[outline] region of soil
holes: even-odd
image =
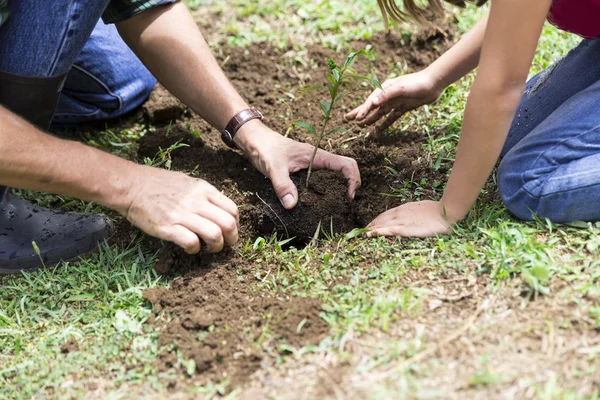
[[[149,99],[145,103],[142,108],[150,123],[155,124],[167,124],[171,121],[181,117],[188,110],[183,103],[173,96],[161,85],[157,84],[155,88],[150,95]]]
[[[325,149],[358,160],[363,185],[352,202],[348,199],[345,178],[335,171],[315,171],[311,177],[309,189],[305,190],[306,171],[292,176],[300,192],[300,204],[292,211],[283,210],[268,179],[254,169],[241,154],[226,147],[215,130],[158,86],[144,110],[155,126],[161,122],[165,124],[146,134],[139,142],[138,159],[154,158],[159,150],[166,150],[178,142],[188,146],[168,151],[172,169],[185,171],[208,181],[236,202],[240,211],[240,243],[276,234],[281,238],[294,238],[293,245],[304,245],[313,238],[320,223],[322,235],[341,234],[365,226],[378,214],[402,201],[384,194],[405,188],[406,182],[428,182],[422,188],[422,195],[429,198],[433,193],[433,182],[443,179],[444,170],[432,171],[420,151],[420,144],[426,137],[422,132],[400,131],[373,134],[373,128],[364,129],[344,121],[343,114],[360,103],[371,89],[364,88],[348,96],[330,122],[331,127],[345,126],[348,130],[326,138]],[[329,334],[329,325],[319,317],[321,306],[319,300],[302,298],[265,291],[251,272],[260,266],[243,259],[233,249],[217,255],[188,256],[172,246],[166,246],[155,269],[161,274],[178,274],[169,288],[156,288],[145,291],[144,297],[154,304],[157,315],[152,322],[160,331],[160,344],[173,346],[156,361],[160,371],[176,369],[182,374],[171,382],[174,388],[185,384],[185,370],[180,359],[194,359],[196,374],[192,380],[202,383],[230,378],[231,388],[239,387],[258,368],[271,364],[287,350],[282,344],[294,347],[317,343]],[[313,46],[303,53],[257,45],[248,49],[220,47],[217,57],[229,79],[250,104],[263,112],[270,127],[297,140],[313,143],[314,138],[303,131],[292,128],[294,122],[301,120],[317,126],[320,122],[320,107],[298,93],[300,87],[320,84],[325,78],[328,57],[343,62],[341,55],[325,48]],[[406,70],[420,69],[440,54],[448,45],[452,37],[437,32],[406,47],[397,35],[377,35],[369,41],[375,47],[380,58],[372,65],[358,58],[355,67],[360,72],[377,71],[380,78],[387,75],[394,65],[406,65]],[[356,42],[354,48],[364,48],[367,42]]]
[[[61,347],[60,349],[63,354],[71,353],[79,350],[79,346],[78,341],[73,338],[71,338],[65,342]]]
[[[193,360],[201,383],[214,382],[229,378],[232,385],[238,386],[265,362],[265,351],[272,348],[283,353],[288,350],[278,348],[283,344],[297,348],[307,345],[319,343],[329,332],[329,325],[319,317],[321,304],[319,300],[272,295],[261,290],[260,282],[251,275],[251,266],[245,261],[234,256],[232,251],[215,256],[188,256],[172,245],[164,249],[156,268],[159,273],[188,272],[185,276],[174,278],[170,288],[158,287],[144,291],[144,297],[152,303],[157,313],[163,312],[173,318],[162,325],[159,340],[160,345],[174,345],[184,358]],[[157,361],[158,370],[168,370],[179,366],[176,354],[165,351]],[[174,380],[170,385],[175,388],[180,381]],[[158,318],[154,323],[160,323]]]

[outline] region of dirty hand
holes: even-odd
[[[220,192],[206,181],[190,177],[182,173],[144,166],[139,166],[129,192],[128,206],[120,211],[132,223],[150,235],[165,240],[173,242],[181,247],[190,255],[200,252],[200,239],[203,239],[209,252],[220,252],[225,244],[231,246],[238,241],[238,209],[234,202]]]
[[[423,238],[448,233],[452,224],[446,219],[442,203],[435,201],[421,201],[404,204],[389,210],[381,214],[366,227],[371,230],[367,234],[368,237],[381,236],[392,236],[415,237]]]
[[[399,77],[385,81],[381,87],[385,90],[375,89],[364,103],[344,116],[348,120],[355,120],[361,125],[372,124],[387,114],[387,117],[379,128],[384,129],[390,126],[405,113],[421,106],[434,102],[444,90],[443,84],[435,79],[427,70]]]
[[[254,166],[271,180],[274,189],[283,206],[287,209],[291,209],[295,207],[298,201],[298,191],[290,178],[290,174],[308,168],[315,147],[305,143],[301,143],[285,137],[263,125],[260,121],[255,120],[247,123],[239,130],[234,140],[236,144],[246,155]],[[342,172],[348,181],[348,197],[354,199],[355,194],[361,183],[360,175],[356,161],[350,158],[332,154],[323,150],[318,150],[313,165],[313,169],[328,169]]]

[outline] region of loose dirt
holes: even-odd
[[[283,210],[268,179],[251,166],[244,156],[222,144],[218,132],[159,87],[144,108],[149,120],[166,124],[147,134],[139,142],[138,159],[155,159],[159,151],[168,158],[172,169],[185,171],[208,181],[235,201],[240,211],[240,242],[276,234],[281,238],[294,238],[294,245],[304,245],[313,238],[320,223],[320,236],[344,233],[365,226],[378,214],[397,204],[400,200],[386,195],[404,188],[407,182],[426,180],[427,184],[422,186],[424,196],[433,195],[433,184],[446,171],[432,171],[420,151],[420,144],[426,137],[420,132],[394,132],[374,135],[371,129],[364,129],[344,121],[343,114],[360,103],[370,90],[363,88],[345,98],[340,109],[330,121],[330,127],[346,127],[349,131],[326,138],[326,150],[357,159],[363,184],[354,201],[348,200],[345,178],[335,171],[316,171],[311,178],[309,190],[305,190],[306,171],[292,177],[300,192],[299,206],[291,211]],[[190,257],[170,245],[162,253],[155,269],[162,274],[178,274],[169,288],[157,288],[145,291],[144,297],[154,304],[157,316],[153,324],[160,328],[160,344],[172,346],[158,361],[159,370],[178,370],[181,376],[171,382],[173,387],[186,386],[185,372],[191,366],[182,364],[181,359],[194,359],[195,382],[230,380],[232,388],[238,387],[259,367],[271,364],[290,349],[317,343],[329,334],[329,325],[319,317],[321,306],[318,300],[268,293],[251,273],[257,266],[231,251],[216,256],[206,255]],[[264,112],[269,127],[296,140],[312,143],[314,138],[305,132],[291,127],[299,119],[317,126],[320,122],[320,107],[298,93],[301,87],[319,84],[326,78],[327,61],[330,57],[341,63],[346,56],[321,47],[311,47],[305,52],[281,51],[262,44],[246,49],[221,47],[216,55],[229,78],[250,105]],[[369,41],[375,47],[380,59],[373,64],[358,59],[355,66],[361,73],[376,72],[382,81],[394,66],[405,66],[403,71],[421,68],[437,56],[448,46],[451,36],[437,33],[418,40],[413,47],[405,46],[396,35],[379,35]],[[367,43],[356,42],[354,49],[364,48]],[[178,143],[186,146],[175,149],[171,146]]]
[[[158,319],[153,323],[163,323],[159,340],[160,345],[173,345],[185,359],[192,359],[196,365],[192,369],[199,374],[199,381],[205,384],[209,381],[218,382],[226,378],[236,387],[264,363],[269,363],[265,359],[267,350],[286,352],[282,345],[298,348],[308,344],[318,343],[329,333],[329,326],[319,316],[320,304],[318,300],[274,295],[261,291],[259,283],[251,273],[252,266],[247,262],[236,257],[232,251],[216,256],[188,256],[178,249],[170,246],[164,250],[156,267],[159,273],[188,272],[185,276],[174,278],[170,288],[158,287],[144,291],[144,297],[153,304],[157,313],[164,312],[173,319],[165,321]],[[176,352],[164,352],[157,362],[158,370],[167,370],[179,366]],[[175,387],[181,382],[174,379],[170,386]]]

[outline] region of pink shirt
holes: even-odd
[[[560,29],[571,32],[586,38],[595,38],[600,37],[600,0],[554,0],[548,17],[548,21]]]

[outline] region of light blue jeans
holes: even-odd
[[[121,39],[114,25],[106,25],[99,19],[110,0],[17,0],[8,2],[10,15],[5,24],[0,27],[0,71],[32,77],[51,77],[68,73],[56,113],[53,122],[53,126],[63,126],[92,121],[105,120],[118,117],[133,110],[145,101],[157,81]]]
[[[534,215],[559,223],[577,220],[590,221],[600,221],[600,39],[585,40],[561,60],[529,81],[514,119],[501,155],[502,159],[498,171],[498,184],[501,197],[510,212],[520,219],[531,220]]]

